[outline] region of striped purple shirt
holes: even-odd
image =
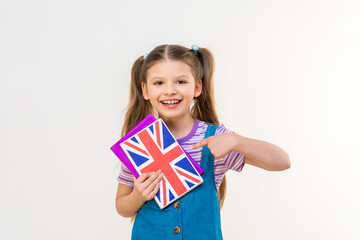
[[[186,136],[177,140],[178,142],[189,155],[200,165],[202,152],[202,147],[197,148],[193,150],[189,148],[194,144],[204,139],[206,130],[208,125],[204,122],[196,119],[193,127],[190,133]],[[243,169],[244,165],[244,155],[235,151],[231,152],[222,158],[216,159],[214,161],[215,180],[217,189],[218,189],[221,183],[226,172],[230,169],[239,172]],[[122,184],[129,187],[133,188],[133,176],[131,172],[121,162],[121,168],[117,180]],[[216,129],[215,135],[218,135],[226,133],[236,133],[229,130],[222,124]]]

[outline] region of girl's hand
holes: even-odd
[[[202,146],[208,145],[208,147],[211,152],[214,156],[214,158],[221,158],[223,157],[232,151],[233,151],[234,147],[236,144],[236,134],[232,133],[223,133],[225,134],[215,135],[211,136],[191,146],[191,149],[195,149]]]
[[[160,171],[154,172],[145,173],[141,175],[136,179],[134,176],[134,184],[133,193],[138,200],[142,203],[146,203],[145,202],[153,199],[157,193],[159,189],[160,185],[160,182],[163,177],[162,171],[158,170]]]

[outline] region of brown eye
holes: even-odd
[[[183,80],[178,80],[178,83],[183,84],[187,82]]]

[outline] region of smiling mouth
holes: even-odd
[[[181,100],[176,100],[178,101],[172,100],[170,101],[162,101],[160,102],[166,105],[175,105],[181,102]]]

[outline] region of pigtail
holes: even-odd
[[[143,57],[139,57],[133,65],[131,72],[131,79],[129,99],[129,103],[126,111],[125,118],[121,134],[123,136],[139,123],[141,120],[151,113],[153,114],[153,110],[151,105],[149,101],[146,101],[143,97],[142,92],[142,88],[141,84],[143,80],[142,79],[144,76],[143,71],[143,67],[144,61]]]
[[[202,83],[202,92],[199,97],[196,98],[194,104],[193,108],[191,110],[193,117],[199,119],[208,123],[209,124],[214,124],[219,125],[219,121],[217,116],[215,107],[214,90],[214,82],[213,78],[215,66],[214,58],[212,53],[208,49],[204,48],[200,48],[196,54],[199,60],[200,64],[200,74],[199,78],[201,79]]]
[[[202,93],[195,100],[193,108],[191,110],[193,117],[197,118],[206,122],[209,124],[219,125],[219,121],[216,112],[215,104],[214,87],[214,81],[213,77],[215,69],[215,63],[213,54],[206,48],[199,48],[196,54],[199,60],[201,67],[200,76],[198,76],[202,82]],[[222,209],[226,194],[226,188],[227,184],[226,179],[226,173],[219,188],[218,193],[219,205]]]

